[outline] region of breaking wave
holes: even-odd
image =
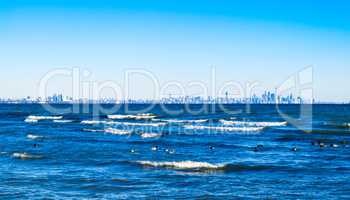
[[[25,153],[14,153],[13,152],[12,157],[25,160],[26,159],[39,159],[43,157],[38,155],[33,155],[23,152]]]
[[[245,126],[250,126],[261,127],[265,127],[282,126],[286,126],[287,124],[287,122],[256,122],[240,121],[233,121],[223,120],[219,120],[222,124],[226,125],[230,125]]]
[[[24,121],[27,123],[37,123],[38,121],[39,120],[31,119],[25,119]]]
[[[181,120],[173,119],[169,119],[167,120],[162,120],[162,121],[170,123],[204,123],[209,121],[209,119],[205,119],[189,120]]]
[[[63,116],[35,116],[31,115],[27,117],[24,121],[28,123],[35,123],[41,120],[59,120],[63,118]]]
[[[108,115],[107,117],[110,119],[131,119],[140,120],[144,119],[144,120],[148,119],[152,119],[156,117],[156,115],[149,113],[143,113],[145,114],[129,115]]]
[[[27,119],[40,120],[58,120],[63,118],[63,116],[36,116],[30,115],[32,116],[28,116]]]
[[[263,127],[234,127],[216,126],[202,126],[186,125],[188,126],[183,126],[187,129],[207,130],[224,131],[241,132],[258,132],[263,130],[265,128]]]
[[[145,126],[158,127],[167,125],[168,124],[163,122],[155,123],[140,123],[124,122],[105,122],[105,124],[116,125],[131,126]]]
[[[112,128],[108,128],[100,130],[96,129],[83,129],[83,131],[90,132],[95,132],[108,133],[116,135],[128,135],[132,133],[131,131],[118,129]]]
[[[143,166],[158,167],[170,168],[179,169],[216,169],[224,167],[224,165],[218,165],[212,164],[205,162],[186,161],[172,162],[162,162],[144,161],[137,161],[137,163],[143,165]]]
[[[91,120],[85,120],[81,121],[81,124],[93,124],[91,125],[96,124],[102,124],[107,122],[105,121]]]
[[[104,130],[88,129],[83,129],[83,131],[90,132],[104,132]]]
[[[276,169],[278,168],[274,166],[262,165],[253,165],[231,164],[213,164],[206,162],[187,161],[167,162],[142,161],[136,161],[136,163],[146,167],[162,168],[180,170],[201,171],[203,172],[216,171],[232,172],[239,171],[250,171],[271,170]],[[282,166],[279,170],[283,170]]]
[[[156,138],[161,137],[161,134],[155,133],[143,133],[140,135],[141,137],[146,139],[147,138]]]
[[[73,120],[53,120],[54,123],[69,123],[73,122]]]
[[[28,139],[32,139],[33,140],[43,138],[43,136],[34,135],[32,134],[28,134],[27,137]]]
[[[154,123],[143,123],[125,122],[107,121],[89,120],[88,120],[81,121],[81,124],[88,124],[92,125],[101,124],[112,125],[129,126],[145,126],[158,127],[167,125],[168,124],[164,122]]]
[[[108,133],[118,135],[127,135],[131,134],[131,131],[116,129],[112,128],[108,128],[103,131],[106,133]]]

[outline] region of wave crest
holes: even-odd
[[[104,130],[90,129],[82,129],[83,131],[90,132],[104,132]]]
[[[172,168],[177,169],[218,169],[223,167],[225,165],[218,165],[212,164],[205,162],[186,161],[170,162],[162,162],[144,161],[137,161],[137,163],[143,165],[143,166],[156,167]]]
[[[85,120],[81,121],[81,124],[93,124],[91,125],[96,124],[101,124],[105,123],[105,121],[91,120]]]
[[[104,132],[113,134],[118,135],[128,135],[132,133],[130,131],[117,129],[112,128],[108,128],[104,130]]]
[[[155,123],[140,123],[124,122],[106,122],[106,124],[115,125],[131,126],[145,126],[158,127],[167,125],[168,124],[163,122]]]
[[[161,136],[161,134],[155,133],[143,133],[142,132],[141,137],[146,139],[147,138],[157,138]]]
[[[149,113],[142,113],[144,114],[130,115],[108,115],[107,117],[110,119],[131,119],[140,120],[145,119],[143,120],[148,119],[152,119],[156,117],[156,115]]]
[[[54,123],[69,123],[73,122],[73,120],[53,120]]]
[[[173,119],[170,119],[166,120],[161,120],[169,123],[204,123],[209,121],[209,119],[205,119],[189,120],[183,120]]]
[[[136,161],[136,163],[146,167],[162,168],[180,170],[185,170],[203,172],[210,172],[215,171],[228,172],[247,171],[251,171],[272,170],[277,169],[278,171],[278,167],[274,166],[264,165],[257,165],[235,164],[212,164],[207,162],[185,161],[164,162],[144,161]],[[285,169],[281,166],[279,170],[283,170]]]
[[[38,121],[39,120],[31,119],[25,119],[24,122],[29,123],[37,123]]]
[[[258,132],[263,130],[265,128],[263,127],[234,127],[216,126],[202,126],[186,125],[188,126],[183,126],[187,129],[205,130],[225,131],[234,132]]]
[[[63,116],[37,116],[31,115],[27,117],[27,119],[38,120],[58,120],[63,118]]]
[[[154,123],[143,123],[125,122],[107,121],[89,120],[85,120],[80,122],[82,123],[80,124],[87,124],[92,125],[101,124],[112,125],[129,126],[150,126],[155,127],[164,126],[168,124],[164,122]]]
[[[34,135],[32,134],[28,134],[27,137],[28,139],[32,139],[33,140],[43,138],[43,136]]]
[[[222,124],[226,125],[230,125],[245,126],[250,126],[261,127],[265,127],[282,126],[286,126],[287,124],[287,122],[256,122],[240,121],[233,121],[223,120],[219,120]]]
[[[41,120],[60,120],[64,117],[62,116],[37,116],[31,115],[27,117],[24,121],[27,123],[36,123],[40,121]]]
[[[23,152],[25,153],[14,153],[13,152],[12,157],[25,160],[26,159],[39,159],[43,157],[38,155],[33,155]]]

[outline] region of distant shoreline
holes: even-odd
[[[282,106],[291,105],[341,105],[350,105],[350,103],[330,103],[326,102],[322,103],[305,103],[301,104],[297,103],[284,104],[260,103],[12,103],[0,102],[0,105],[245,105],[243,106],[250,105],[262,105],[267,106],[267,105],[271,106],[276,105],[284,105]]]

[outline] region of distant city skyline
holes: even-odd
[[[184,84],[193,81],[200,81],[209,85],[211,67],[215,66],[218,85],[228,81],[236,81],[243,84],[256,81],[260,83],[259,96],[264,90],[276,87],[290,76],[307,66],[313,66],[313,95],[315,99],[325,102],[350,102],[350,78],[350,62],[348,54],[350,50],[350,3],[346,1],[319,2],[309,1],[280,2],[276,0],[262,1],[198,1],[194,0],[164,1],[110,1],[56,0],[8,1],[0,1],[0,82],[1,86],[0,97],[9,98],[38,97],[38,85],[42,77],[50,71],[61,68],[81,67],[91,72],[89,79],[101,82],[111,80],[117,82],[123,87],[123,72],[129,69],[144,69],[154,74],[161,85],[174,80]],[[141,77],[131,80],[130,96],[134,99],[151,99],[155,87]],[[52,81],[48,90],[50,94],[60,93],[70,96],[71,86],[68,79],[62,77]],[[193,87],[188,87],[188,96],[201,96],[201,91]]]
[[[0,103],[4,103],[15,104],[19,103],[26,104],[67,104],[84,103],[82,104],[91,103],[123,104],[127,103],[128,104],[310,104],[329,103],[333,102],[325,102],[319,101],[315,99],[304,99],[299,96],[294,96],[293,94],[285,95],[278,95],[272,91],[266,90],[261,96],[254,94],[248,97],[230,97],[227,91],[224,96],[215,96],[217,97],[209,96],[204,97],[202,96],[173,96],[169,93],[169,97],[164,97],[157,99],[123,99],[119,97],[109,98],[101,98],[97,99],[81,98],[74,99],[73,97],[69,96],[65,96],[61,94],[54,94],[50,96],[44,98],[40,97],[32,97],[28,96],[23,98],[13,99],[7,98],[0,98]],[[337,102],[339,103],[350,104],[350,102]]]

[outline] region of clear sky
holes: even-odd
[[[243,82],[259,81],[261,88],[274,88],[294,73],[308,66],[314,66],[314,98],[325,101],[350,101],[350,2],[345,0],[325,1],[271,1],[253,0],[249,1],[219,0],[214,1],[202,0],[139,0],[131,1],[47,0],[1,0],[0,5],[0,97],[37,96],[37,86],[41,77],[51,70],[58,68],[69,68],[76,66],[89,70],[92,74],[90,79],[99,81],[114,80],[123,85],[123,71],[132,68],[146,69],[154,74],[162,85],[173,79],[185,84],[191,81],[209,82],[211,66],[215,66],[218,85],[231,80]],[[136,98],[147,97],[152,91],[152,85],[135,78],[132,82],[132,95]],[[70,90],[70,85],[62,79],[55,82],[50,89],[65,93]]]

